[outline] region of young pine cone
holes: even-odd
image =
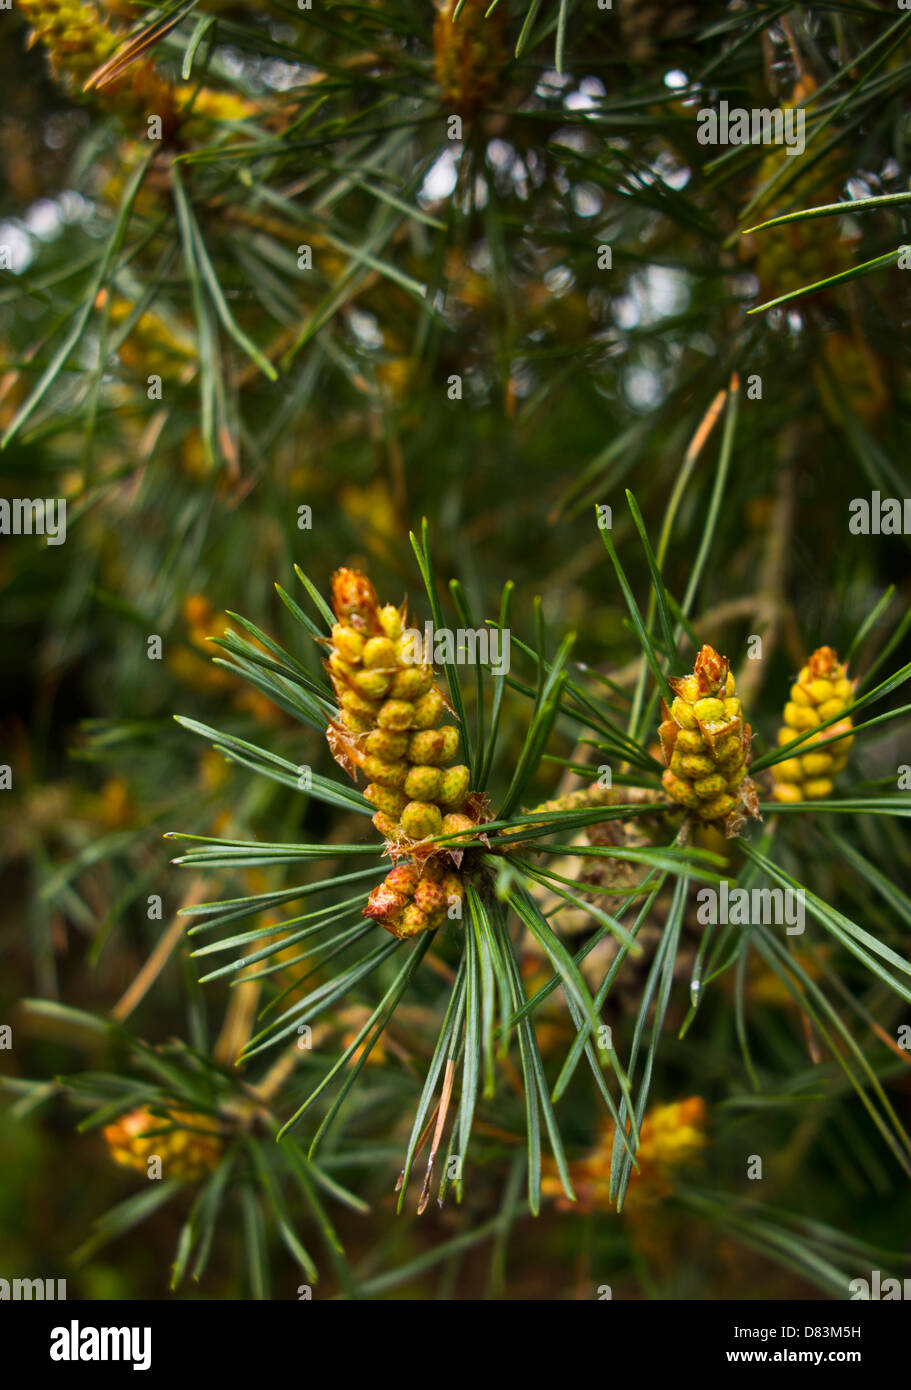
[[[64,82],[69,91],[77,91],[92,72],[113,55],[122,40],[118,32],[110,27],[96,6],[85,0],[19,0],[19,6],[33,26],[29,39],[29,47],[38,42],[44,46],[54,76]]]
[[[815,651],[791,688],[789,701],[784,708],[784,723],[778,734],[779,747],[783,745],[845,709],[853,701],[853,684],[846,677],[846,666],[840,663],[834,649],[824,646]],[[845,765],[854,736],[847,733],[853,726],[849,716],[806,740],[793,757],[776,764],[772,769],[775,782],[772,794],[778,802],[795,802],[829,797],[833,789],[833,778]],[[811,746],[843,731],[847,736],[816,751]]]
[[[151,59],[138,56],[121,72],[90,88],[91,97],[126,123],[145,130],[147,118],[153,114],[161,119],[164,140],[171,140],[179,129],[184,137],[201,134],[212,122],[239,120],[257,113],[257,106],[245,98],[189,83],[171,83],[161,74]],[[29,46],[39,42],[45,50],[52,76],[72,98],[82,99],[87,83],[128,42],[128,27],[119,20],[134,17],[130,7],[96,5],[92,0],[18,0],[18,4],[32,25]],[[113,24],[105,10],[115,11]]]
[[[460,874],[444,868],[439,857],[425,859],[424,864],[408,863],[397,865],[372,891],[362,915],[373,918],[394,935],[400,938],[412,937],[424,931],[438,928],[451,916],[461,917],[461,905],[464,891]]]
[[[372,822],[388,841],[413,854],[418,843],[457,831],[471,831],[475,823],[469,791],[469,768],[451,763],[459,747],[459,731],[451,725],[439,727],[448,705],[434,684],[432,668],[415,660],[415,639],[405,631],[404,610],[390,604],[380,607],[371,582],[361,572],[343,568],[333,575],[333,605],[338,621],[333,628],[328,669],[340,708],[338,721],[330,724],[327,737],[335,759],[353,776],[357,768],[369,779],[363,795],[378,809]]]
[[[466,0],[457,19],[453,20],[457,0],[443,0],[438,6],[434,30],[435,70],[436,80],[444,98],[459,115],[467,118],[472,116],[486,104],[496,87],[505,59],[504,34],[507,21],[507,7],[504,0],[487,16],[488,0]]]
[[[80,98],[85,84],[95,71],[110,59],[125,41],[126,30],[119,25],[111,26],[102,12],[91,0],[18,0],[19,7],[33,25],[28,46],[40,42],[47,54],[51,73],[70,95]],[[123,119],[144,125],[147,114],[158,114],[169,128],[175,114],[173,92],[148,59],[140,59],[131,64],[127,73],[106,85],[98,95],[105,106]]]
[[[750,759],[751,728],[744,720],[727,658],[721,657],[710,645],[704,645],[698,654],[692,675],[668,681],[676,696],[669,710],[662,699],[662,722],[658,731],[667,768],[661,779],[666,793],[699,820],[707,822],[726,821],[726,832],[734,835],[745,814],[758,817],[758,796],[747,771]]]
[[[672,1191],[678,1171],[696,1163],[708,1144],[708,1114],[705,1102],[700,1096],[692,1096],[676,1103],[651,1105],[645,1115],[639,1130],[638,1167],[631,1176],[627,1201],[627,1211],[640,1203],[654,1202]],[[610,1184],[615,1129],[612,1119],[600,1123],[595,1147],[583,1158],[569,1165],[578,1203],[576,1210],[586,1212],[611,1211]],[[557,1199],[557,1206],[566,1209],[568,1205],[556,1172],[556,1167],[552,1160],[546,1165],[541,1192]]]
[[[219,1163],[223,1148],[223,1142],[213,1118],[207,1115],[194,1113],[175,1107],[169,1110],[167,1116],[156,1116],[143,1106],[124,1115],[103,1129],[103,1135],[114,1162],[149,1176],[148,1160],[156,1155],[161,1161],[162,1177],[196,1180],[213,1171]]]

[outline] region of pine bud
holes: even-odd
[[[432,923],[427,914],[420,909],[415,902],[411,902],[405,909],[398,924],[398,929],[395,934],[401,937],[411,937],[431,928]]]
[[[405,610],[390,605],[380,608],[371,582],[357,570],[341,569],[333,575],[333,601],[338,621],[333,625],[327,664],[340,709],[340,722],[331,724],[327,735],[335,758],[353,775],[359,767],[370,781],[365,795],[377,806],[382,822],[374,818],[374,825],[396,826],[393,834],[409,834],[398,825],[401,810],[406,802],[460,808],[468,793],[468,772],[463,766],[439,772],[456,754],[460,737],[455,727],[437,728],[446,711],[446,700],[432,684],[432,669],[425,665],[415,665],[412,639],[404,634]],[[437,820],[412,811],[409,821],[420,828]],[[404,788],[407,794],[401,807],[397,796],[383,795],[384,790],[397,793]]]
[[[377,722],[381,728],[396,731],[404,731],[415,727],[416,707],[412,702],[396,699],[390,699],[385,702],[378,711]]]
[[[458,751],[459,741],[459,732],[453,725],[437,729],[429,730],[412,734],[407,745],[407,757],[410,762],[441,766],[451,761]]]
[[[383,882],[375,886],[370,893],[367,904],[362,910],[362,916],[370,917],[382,921],[399,917],[411,899],[411,895],[390,885],[388,877]]]
[[[351,677],[351,685],[355,691],[369,700],[381,700],[388,693],[391,682],[391,676],[386,672],[374,669],[357,672]]]
[[[344,726],[350,733],[362,735],[370,732],[374,726],[375,719],[372,714],[357,713],[349,709],[344,712]]]
[[[414,901],[417,907],[430,916],[444,912],[447,905],[446,896],[441,884],[437,884],[425,879],[418,883],[414,896]]]
[[[355,677],[358,673],[357,663],[346,659],[337,651],[333,651],[328,661],[328,667],[333,680],[348,685],[352,685]],[[356,637],[353,629],[345,630]]]
[[[372,823],[379,833],[384,836],[387,840],[394,840],[398,838],[400,834],[400,828],[397,819],[380,811],[375,814],[372,818]]]
[[[373,585],[361,571],[341,567],[332,575],[332,607],[338,618],[362,632],[372,632],[378,624],[378,601]]]
[[[396,733],[390,730],[378,729],[367,736],[364,742],[364,746],[367,754],[375,756],[388,763],[392,763],[404,759],[409,746],[409,741],[407,733]],[[409,758],[412,763],[420,759]]]
[[[366,722],[369,727],[374,727],[382,708],[377,704],[369,701],[358,694],[355,690],[349,688],[342,691],[339,697],[339,702],[344,712]]]
[[[409,798],[401,791],[375,783],[370,783],[364,790],[364,795],[380,812],[394,820],[398,820],[409,803]]]
[[[89,0],[19,0],[19,5],[33,26],[30,42],[40,41],[46,49],[52,74],[73,96],[80,97],[87,81],[99,67],[111,59],[127,38],[123,28],[109,24],[102,8]],[[175,97],[180,93],[161,77],[151,61],[136,53],[128,72],[112,78],[101,87],[92,90],[92,97],[124,119],[133,122],[143,121],[148,110],[161,114],[165,127],[170,127],[176,113]]]
[[[409,771],[407,763],[403,761],[388,763],[379,758],[367,756],[361,765],[361,769],[371,782],[386,787],[397,789],[404,789],[406,782],[406,776]]]
[[[441,832],[445,819],[453,829],[473,834],[481,812],[469,798],[469,770],[463,765],[448,767],[459,748],[459,731],[451,726],[439,727],[448,707],[440,691],[434,686],[431,666],[416,663],[413,636],[405,633],[406,608],[379,607],[372,583],[357,570],[340,569],[333,576],[333,603],[337,620],[332,628],[327,666],[341,714],[330,724],[326,735],[334,757],[354,778],[359,769],[369,781],[363,795],[376,809],[372,823],[399,854],[404,847],[428,864],[437,854],[449,863],[462,859],[455,845],[438,850],[430,843]],[[402,890],[383,884],[371,894],[365,915],[377,917],[388,929],[398,932],[403,916]],[[468,807],[474,815],[455,816]]]
[[[360,661],[365,644],[363,635],[354,628],[338,622],[332,629],[332,641],[334,650],[343,661],[354,664]]]
[[[707,1125],[708,1119],[707,1107],[701,1097],[695,1096],[669,1105],[652,1105],[640,1124],[636,1171],[632,1174],[625,1207],[628,1212],[640,1207],[653,1209],[657,1198],[666,1197],[672,1190],[679,1170],[697,1162],[708,1143]],[[601,1125],[597,1144],[586,1156],[569,1166],[580,1210],[586,1212],[612,1210],[610,1181],[615,1132],[613,1121],[609,1119]],[[543,1170],[542,1192],[557,1199],[558,1206],[565,1201],[556,1165],[550,1159]]]
[[[418,866],[411,863],[398,865],[392,869],[386,877],[385,882],[395,891],[400,892],[409,897],[413,896],[420,877]]]
[[[443,716],[445,709],[445,703],[441,694],[435,687],[413,702],[413,721],[410,727],[419,730],[428,730],[434,728]]]
[[[448,907],[457,902],[461,902],[464,896],[464,888],[461,877],[455,873],[451,872],[444,874],[441,883],[442,890]]]
[[[851,720],[849,716],[807,738],[797,749],[794,756],[773,766],[773,797],[780,802],[795,802],[829,797],[833,790],[833,778],[844,768],[853,739]],[[790,699],[784,708],[784,723],[778,734],[778,746],[785,746],[800,734],[815,728],[823,721],[839,714],[853,701],[853,685],[833,649],[825,646],[815,651],[791,688]],[[843,732],[847,735],[814,752],[813,745]]]
[[[443,835],[451,835],[460,832],[467,832],[467,841],[473,839],[477,828],[475,822],[468,816],[462,813],[449,813],[443,817],[441,831]],[[458,845],[464,842],[459,840],[453,840],[451,844]]]
[[[403,627],[402,613],[394,605],[388,604],[379,609],[378,617],[380,628],[386,637],[396,643],[401,636]]]
[[[750,261],[759,281],[761,298],[768,299],[825,280],[848,269],[854,261],[851,234],[821,235],[813,222],[796,222],[742,238],[737,251],[742,258]],[[790,162],[787,151],[780,147],[770,151],[761,162],[756,177],[755,191],[763,190],[762,217],[767,220],[790,210],[795,201],[803,207],[808,199],[820,204],[837,201],[841,193],[843,153],[836,148],[814,163],[812,172],[787,179],[769,199],[765,191]],[[805,73],[783,108],[786,114],[815,91],[816,82]],[[839,291],[830,288],[817,291],[819,304],[832,297]]]
[[[441,784],[445,776],[439,768],[427,765],[418,765],[410,768],[404,782],[404,790],[410,798],[420,801],[440,801]]]
[[[469,787],[469,769],[464,765],[457,765],[442,772],[437,799],[444,806],[461,807],[468,793]]]
[[[747,772],[750,756],[751,729],[744,721],[729,663],[711,647],[704,644],[697,657],[692,675],[668,682],[676,696],[669,710],[662,699],[662,722],[658,730],[667,768],[661,780],[666,792],[700,821],[726,821],[728,833],[734,833],[743,813],[758,816],[758,798]]]
[[[396,663],[396,644],[385,636],[370,638],[364,645],[361,659],[364,667],[369,670],[387,670],[392,671]]]
[[[407,666],[398,670],[392,679],[390,692],[393,697],[408,700],[415,700],[427,693],[432,685],[432,670],[426,666]]]
[[[421,840],[439,835],[442,827],[442,815],[438,806],[431,802],[412,800],[403,809],[400,816],[400,823],[405,835],[414,840]]]

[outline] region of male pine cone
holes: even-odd
[[[362,915],[373,918],[399,938],[411,937],[424,931],[436,929],[444,923],[451,911],[460,917],[463,892],[461,876],[452,869],[447,871],[439,856],[427,859],[421,864],[411,862],[398,865],[372,891]]]
[[[504,36],[507,20],[507,5],[501,2],[491,14],[487,14],[488,0],[465,0],[459,15],[455,18],[456,0],[439,0],[434,30],[435,76],[443,97],[459,115],[469,118],[485,107],[497,87],[506,56]]]
[[[676,697],[670,707],[662,700],[662,722],[658,731],[667,767],[661,779],[666,793],[697,819],[706,822],[726,821],[727,834],[734,834],[744,815],[758,816],[758,796],[748,773],[752,729],[744,721],[728,661],[707,644],[699,650],[692,675],[668,681]]]
[[[222,1155],[223,1143],[215,1122],[210,1116],[173,1108],[166,1117],[154,1115],[144,1107],[129,1112],[104,1128],[103,1135],[112,1158],[119,1164],[148,1176],[148,1160],[157,1156],[161,1161],[162,1177],[188,1180],[198,1179],[215,1170]]]
[[[836,652],[825,645],[814,651],[791,688],[789,701],[784,708],[784,723],[778,734],[778,746],[784,746],[799,735],[840,713],[853,701],[853,686],[846,674],[846,665],[839,662]],[[853,738],[848,732],[853,726],[849,716],[807,738],[794,756],[775,765],[772,770],[774,779],[773,795],[778,802],[792,802],[829,797],[833,789],[833,778],[845,765]],[[814,752],[813,745],[843,732],[847,735]]]
[[[436,836],[473,832],[477,819],[469,793],[469,769],[453,762],[459,747],[459,731],[451,725],[440,726],[448,705],[433,683],[432,667],[418,659],[419,638],[405,629],[405,607],[380,606],[370,580],[358,570],[340,569],[333,575],[332,598],[337,621],[332,630],[328,669],[339,706],[338,719],[330,724],[327,736],[334,757],[353,776],[358,768],[369,779],[363,795],[377,808],[372,823],[386,837],[395,860],[409,856],[413,862],[397,866],[372,893],[365,912],[397,936],[409,936],[441,925],[453,898],[461,899],[461,879],[436,861],[448,861],[448,849],[431,843]]]
[[[126,26],[118,22],[110,23],[106,9],[121,18],[121,10],[115,5],[100,5],[91,0],[16,0],[32,26],[28,46],[40,42],[46,51],[52,76],[75,98],[91,90],[91,96],[129,125],[145,129],[149,116],[161,118],[163,139],[169,143],[179,132],[185,137],[191,128],[198,131],[202,122],[240,120],[257,112],[255,103],[231,93],[218,92],[195,83],[173,83],[160,73],[153,60],[138,51],[123,69],[98,80],[103,69],[131,39]]]
[[[447,707],[443,696],[433,684],[432,667],[415,660],[416,636],[405,631],[404,612],[391,604],[380,607],[370,580],[357,570],[341,569],[333,575],[333,605],[338,621],[333,628],[328,669],[340,708],[339,722],[330,726],[328,738],[335,758],[349,772],[358,767],[369,780],[364,795],[377,809],[373,823],[387,839],[412,850],[418,842],[472,826],[472,822],[461,814],[469,794],[469,769],[463,765],[449,766],[458,749],[459,733],[453,726],[439,727]]]

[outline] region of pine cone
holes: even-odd
[[[160,315],[147,311],[139,316],[127,338],[121,342],[117,350],[118,359],[121,364],[145,379],[150,374],[160,375],[163,381],[180,380],[189,364],[195,364],[197,357],[196,349],[191,337],[177,335]],[[117,328],[133,315],[135,307],[128,299],[116,298],[110,302],[109,315],[110,323]],[[104,309],[108,300],[108,291],[101,290],[94,303],[98,309]]]
[[[82,85],[96,68],[112,56],[121,41],[118,33],[110,28],[95,6],[82,0],[18,0],[19,6],[32,24],[29,46],[40,41],[46,49],[52,73],[72,90]]]
[[[121,74],[90,90],[91,97],[129,124],[144,127],[149,114],[161,117],[164,139],[170,140],[179,132],[184,136],[201,133],[208,121],[239,120],[257,113],[259,108],[246,98],[189,83],[172,84],[162,76],[152,61],[137,56]],[[82,97],[87,82],[100,67],[109,62],[127,41],[128,27],[112,23],[91,0],[17,0],[33,27],[29,43],[40,42],[46,50],[51,74],[71,96]]]
[[[387,839],[392,857],[401,862],[371,894],[364,912],[400,938],[441,926],[454,899],[462,900],[461,877],[451,869],[462,860],[457,841],[443,848],[430,842],[436,837],[463,831],[470,839],[483,816],[483,799],[469,793],[469,768],[451,764],[459,745],[459,731],[451,725],[439,727],[448,705],[433,683],[433,668],[416,660],[417,645],[405,629],[405,607],[380,606],[373,585],[361,571],[340,568],[333,577],[333,606],[338,620],[332,631],[328,670],[339,704],[339,719],[330,724],[327,737],[334,757],[353,777],[359,768],[369,780],[363,794],[377,809],[372,823]]]
[[[853,684],[847,678],[845,665],[839,663],[836,652],[825,645],[815,651],[791,688],[790,699],[784,710],[784,723],[778,734],[778,746],[783,746],[796,737],[845,709],[853,701]],[[812,745],[853,727],[849,716],[806,740],[796,755],[777,764],[771,769],[775,780],[773,795],[778,802],[795,802],[828,797],[833,789],[833,778],[844,768],[853,739],[851,734],[814,752]]]
[[[29,44],[40,42],[46,50],[52,75],[74,97],[80,96],[87,81],[98,68],[112,58],[125,39],[126,31],[110,25],[97,7],[88,0],[17,0],[33,27]],[[125,75],[107,85],[99,95],[105,105],[123,119],[144,124],[147,114],[158,114],[169,130],[176,112],[171,86],[161,78],[150,61],[139,59],[131,64]]]
[[[676,695],[670,710],[662,699],[662,722],[658,730],[667,768],[661,780],[666,792],[695,818],[708,822],[725,821],[727,835],[735,834],[745,815],[758,816],[758,796],[747,771],[750,759],[751,728],[744,720],[727,658],[721,657],[710,645],[703,645],[697,657],[692,675],[668,682]]]
[[[693,1096],[677,1103],[650,1106],[640,1127],[637,1155],[639,1170],[633,1170],[630,1180],[627,1205],[664,1196],[672,1189],[676,1171],[695,1162],[706,1146],[707,1109],[702,1097]],[[609,1120],[600,1125],[597,1146],[582,1159],[569,1166],[578,1201],[575,1211],[611,1211],[610,1184],[615,1124]],[[557,1204],[566,1207],[566,1202],[554,1163],[549,1161],[542,1183],[542,1192],[557,1198]]]
[[[487,17],[488,0],[466,0],[457,19],[453,22],[456,0],[444,0],[439,6],[434,28],[435,76],[445,101],[459,114],[467,118],[477,113],[488,101],[496,87],[505,59],[504,33],[507,22],[507,5],[502,3]]]
[[[362,915],[375,918],[387,930],[399,938],[410,937],[442,925],[453,906],[460,907],[464,891],[460,875],[452,870],[446,871],[439,857],[426,859],[422,865],[414,863],[401,864],[392,869],[385,879],[373,889]]]
[[[114,1162],[148,1176],[148,1160],[155,1155],[161,1159],[163,1177],[196,1180],[213,1171],[217,1166],[223,1152],[223,1143],[214,1118],[172,1106],[164,1117],[156,1115],[144,1107],[127,1113],[102,1131]]]
[[[328,737],[334,757],[352,776],[358,768],[370,779],[363,795],[378,809],[373,824],[407,854],[421,853],[416,845],[443,833],[445,820],[468,814],[472,826],[468,768],[463,765],[448,766],[458,752],[459,732],[452,726],[439,727],[448,705],[433,683],[433,668],[416,660],[416,642],[405,630],[405,610],[389,604],[381,608],[370,580],[358,570],[341,569],[333,576],[333,604],[338,620],[332,632],[328,669],[340,708],[339,720],[330,725]],[[448,828],[464,828],[460,820]]]

